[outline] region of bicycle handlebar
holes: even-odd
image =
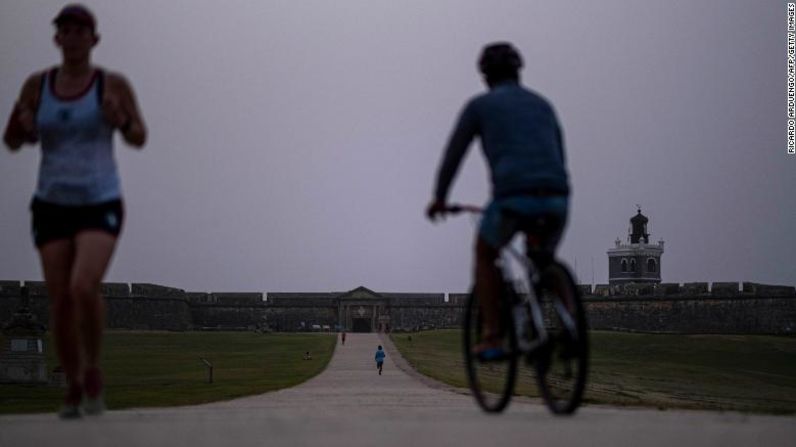
[[[454,203],[447,206],[444,210],[444,212],[455,215],[455,214],[459,214],[464,212],[474,214],[479,214],[483,213],[483,208],[475,205],[459,204]]]

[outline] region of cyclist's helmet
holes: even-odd
[[[483,51],[479,60],[479,68],[480,72],[486,75],[497,73],[506,73],[517,72],[523,65],[522,59],[518,51],[509,42],[498,42],[486,46]]]

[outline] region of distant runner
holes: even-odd
[[[386,355],[381,345],[379,345],[375,355],[376,364],[379,372],[379,375],[382,375],[383,363],[386,356]]]

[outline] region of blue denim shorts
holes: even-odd
[[[500,248],[509,242],[517,232],[522,231],[523,219],[542,216],[554,216],[560,223],[559,227],[546,235],[543,244],[545,248],[553,252],[561,238],[568,213],[569,197],[562,195],[546,196],[519,195],[494,199],[487,205],[482,218],[479,230],[480,237],[491,246],[495,248]]]

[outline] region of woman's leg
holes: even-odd
[[[76,302],[70,293],[70,279],[74,258],[74,243],[68,239],[61,239],[45,243],[39,247],[39,252],[44,276],[50,301],[50,316],[58,358],[66,376],[70,391],[67,396],[67,404],[75,405],[79,402],[82,385],[80,336],[79,327],[79,310]]]
[[[91,397],[96,397],[101,390],[102,385],[98,367],[103,333],[105,322],[105,307],[100,292],[100,286],[114,251],[117,238],[109,233],[98,230],[83,230],[74,237],[75,254],[70,283],[70,295],[74,297],[82,315],[82,344],[86,357],[86,393]]]

